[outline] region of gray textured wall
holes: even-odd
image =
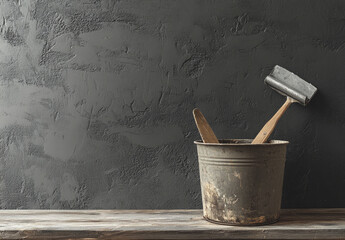
[[[193,107],[200,107],[220,138],[252,138],[285,99],[264,85],[262,81],[276,63],[299,75],[319,88],[319,92],[307,108],[297,105],[291,107],[281,121],[273,137],[290,141],[285,177],[283,207],[344,207],[345,189],[345,80],[345,1],[285,1],[281,0],[193,1],[161,1],[15,0],[0,0],[0,208],[194,208],[201,206],[196,150],[191,141],[199,138],[191,114]]]

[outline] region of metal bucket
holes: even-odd
[[[200,141],[194,141],[197,146],[203,207],[203,215],[206,220],[219,224],[234,225],[261,225],[273,223],[278,221],[281,204],[282,189],[286,154],[287,141],[272,140],[268,143],[262,144],[251,144],[251,139],[234,139],[232,140],[220,140],[220,144],[214,143],[204,143]]]

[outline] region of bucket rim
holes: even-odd
[[[289,144],[289,141],[283,140],[270,140],[269,142],[265,143],[255,144],[251,144],[251,143],[253,139],[218,139],[219,141],[219,143],[205,143],[201,140],[198,140],[194,141],[194,144],[198,145],[215,146],[264,146],[281,145],[285,145]]]

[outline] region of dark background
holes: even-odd
[[[302,1],[267,0],[207,1],[140,1],[34,0],[14,1],[0,0],[0,208],[201,208],[201,200],[196,149],[192,142],[199,138],[192,116],[192,109],[198,106],[205,115],[219,138],[252,138],[286,99],[263,84],[263,79],[277,63],[318,87],[319,91],[307,107],[293,104],[280,121],[272,138],[289,140],[282,206],[286,208],[315,207],[345,207],[345,1],[306,0]]]

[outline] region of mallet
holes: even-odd
[[[264,126],[252,142],[252,144],[260,144],[266,142],[273,131],[278,121],[287,109],[292,103],[297,102],[305,106],[309,102],[316,92],[317,88],[311,84],[305,81],[293,73],[277,65],[276,65],[271,73],[265,78],[264,82],[272,88],[281,94],[287,97],[287,99],[283,105],[275,114]]]

